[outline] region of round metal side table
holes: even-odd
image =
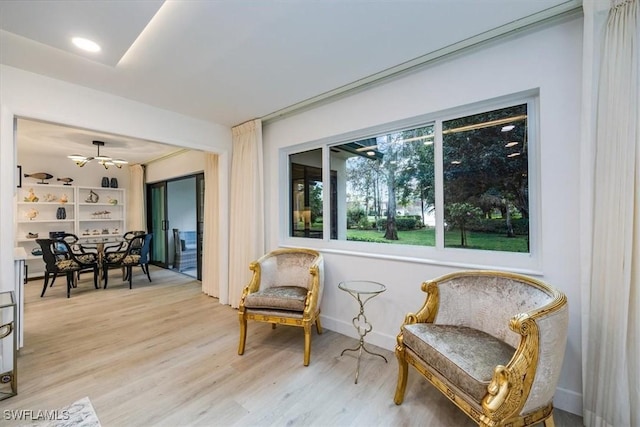
[[[387,359],[382,355],[371,351],[366,348],[364,337],[372,330],[372,326],[366,317],[364,309],[365,303],[386,290],[386,286],[376,282],[364,280],[354,280],[352,281],[346,281],[339,283],[338,288],[348,293],[356,299],[359,305],[359,314],[351,320],[360,337],[358,346],[352,349],[346,349],[342,351],[341,356],[348,351],[354,351],[358,352],[355,379],[355,385],[358,381],[360,363],[360,359],[363,351],[372,355],[380,357],[387,363]]]

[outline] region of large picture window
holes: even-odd
[[[338,217],[344,220],[338,227],[338,239],[382,243],[398,243],[412,245],[433,246],[435,242],[434,195],[434,128],[433,123],[420,127],[388,133],[331,147],[331,168],[338,171]]]
[[[330,241],[354,241],[375,244],[417,246],[446,250],[465,249],[519,253],[529,253],[531,249],[530,157],[532,100],[523,100],[494,108],[476,109],[468,113],[433,115],[420,124],[335,142],[325,142],[320,148],[289,154],[291,212],[290,217],[290,236],[318,238]],[[331,172],[323,175],[323,167]]]
[[[444,218],[446,227],[444,247],[456,247],[515,252],[529,252],[529,221],[527,131],[527,104],[522,104],[510,107],[444,121],[442,127]]]

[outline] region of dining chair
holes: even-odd
[[[150,282],[152,281],[150,276],[149,267],[149,256],[150,244],[154,233],[148,233],[146,234],[139,234],[127,241],[123,241],[119,246],[113,246],[105,249],[103,256],[103,264],[102,268],[104,277],[104,288],[107,289],[108,279],[108,269],[111,267],[125,267],[125,273],[123,280],[128,280],[130,289],[132,289],[132,271],[133,267],[139,265],[148,278]]]
[[[65,240],[49,239],[35,239],[41,248],[43,259],[45,263],[45,277],[41,297],[44,297],[48,284],[49,278],[53,274],[55,278],[59,274],[64,273],[67,280],[67,298],[70,297],[71,288],[75,286],[75,276],[80,270],[92,269],[94,273],[94,287],[98,290],[98,262],[96,254],[89,254],[77,255]],[[64,251],[59,249],[64,247]]]
[[[74,278],[73,287],[75,288],[80,277],[81,272],[93,270],[93,258],[97,257],[97,254],[94,248],[84,246],[79,243],[79,238],[74,233],[60,232],[49,232],[49,238],[58,241],[64,240],[68,245],[66,246],[61,243],[55,244],[54,253],[59,260],[68,259],[67,253],[69,248],[80,261],[86,264],[86,266],[76,272]],[[57,273],[54,273],[49,287],[53,287],[54,284],[57,277]],[[87,258],[87,254],[91,254]]]

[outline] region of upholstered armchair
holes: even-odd
[[[418,311],[407,315],[397,338],[396,355],[399,365],[399,375],[394,401],[399,405],[404,400],[409,364],[481,426],[527,426],[542,422],[548,427],[553,425],[553,398],[563,360],[567,336],[568,309],[565,295],[541,282],[522,275],[492,271],[469,271],[450,274],[422,284],[422,290],[427,293],[426,300]]]
[[[311,335],[311,326],[315,323],[317,331],[320,335],[322,331],[319,315],[324,283],[323,258],[319,252],[308,249],[278,249],[267,254],[249,265],[254,274],[249,284],[243,291],[239,307],[240,335],[238,354],[244,354],[247,330],[247,320],[252,320],[271,323],[274,329],[277,324],[301,327],[304,329],[304,366],[308,366],[310,361]]]

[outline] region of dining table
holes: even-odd
[[[113,237],[115,236],[103,237],[95,236],[97,237],[85,238],[79,246],[85,252],[91,253],[91,252],[96,254],[98,262],[98,274],[100,286],[102,286],[104,276],[103,271],[103,261],[105,254],[105,250],[111,246],[110,243],[117,247],[118,243],[119,244],[126,240],[122,236]]]

